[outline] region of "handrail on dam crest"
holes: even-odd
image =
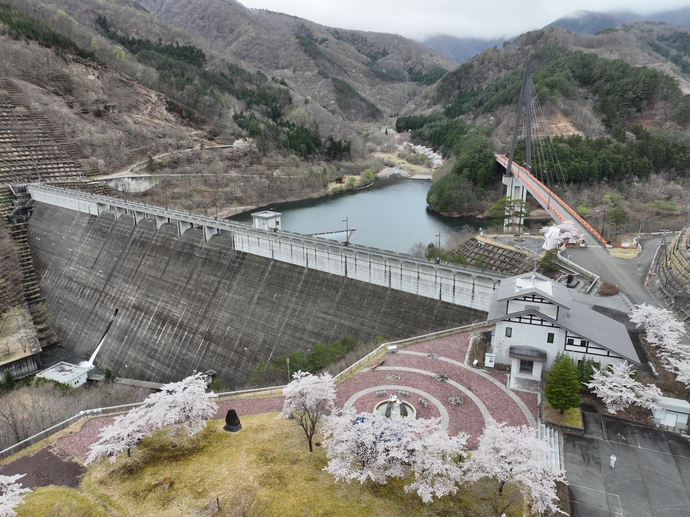
[[[506,275],[473,267],[448,264],[434,264],[410,255],[355,245],[345,247],[330,240],[287,231],[273,232],[238,223],[190,213],[42,184],[28,184],[27,189],[35,201],[96,216],[108,211],[114,212],[116,221],[125,214],[132,216],[135,226],[146,219],[154,219],[158,230],[163,224],[175,222],[180,236],[189,229],[202,228],[206,242],[215,235],[231,236],[233,249],[258,256],[418,295],[466,307],[487,311],[494,291]]]

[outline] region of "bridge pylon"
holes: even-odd
[[[504,221],[504,232],[521,232],[524,224],[524,207],[527,191],[524,185],[511,174],[516,143],[524,106],[526,131],[526,168],[531,171],[531,116],[532,110],[531,87],[531,61],[527,60],[525,69],[514,127],[506,172],[502,179],[502,183],[506,186],[506,197],[516,202],[506,204],[506,217]],[[521,203],[518,210],[517,203]]]

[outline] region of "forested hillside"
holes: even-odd
[[[9,77],[31,84],[53,118],[59,119],[54,96],[59,95],[69,108],[65,129],[106,170],[174,148],[249,137],[258,156],[207,161],[221,175],[255,166],[261,174],[277,168],[289,172],[280,180],[300,183],[283,190],[293,197],[316,195],[336,176],[381,166],[370,153],[391,146],[385,130],[394,125],[398,131],[412,131],[413,141],[440,150],[454,165],[432,188],[428,200],[432,209],[451,214],[482,213],[500,194],[498,173],[492,157],[494,152],[506,152],[526,59],[531,59],[536,92],[550,132],[549,144],[558,150],[559,187],[585,188],[603,182],[614,187],[619,181],[648,181],[654,174],[672,182],[686,181],[689,160],[687,132],[690,121],[690,30],[668,25],[641,22],[587,36],[555,27],[531,32],[487,50],[457,67],[449,59],[400,36],[325,27],[303,19],[263,10],[250,10],[233,0],[151,0],[112,2],[93,0],[7,0],[17,9],[72,43],[50,47],[59,59],[46,59],[51,71],[42,70],[40,51],[28,52],[13,44],[6,69]],[[165,200],[189,209],[203,203],[198,186],[171,182],[157,187]],[[281,192],[265,186],[276,180],[268,174],[263,184],[234,190],[233,204],[262,202],[256,192]],[[165,171],[198,169],[189,160],[171,159],[157,166]],[[10,37],[31,39],[23,29],[9,27]],[[213,181],[217,188],[233,190],[226,179]],[[113,73],[119,73],[125,89],[116,88]],[[147,92],[147,102],[133,92]],[[177,189],[174,194],[165,194],[166,188]],[[212,204],[227,202],[226,195]],[[92,77],[102,83],[95,89]]]
[[[451,172],[437,180],[426,199],[432,209],[448,214],[473,214],[487,209],[487,199],[496,200],[500,194],[500,171],[493,159],[494,152],[507,153],[526,58],[531,60],[534,89],[548,129],[540,144],[554,151],[540,167],[551,172],[542,179],[575,206],[582,205],[582,212],[587,212],[587,205],[577,200],[576,192],[648,181],[654,175],[674,184],[685,184],[690,177],[690,96],[685,88],[688,30],[656,25],[654,31],[647,30],[648,23],[635,29],[607,32],[593,37],[578,36],[559,29],[547,29],[526,34],[502,48],[489,49],[446,75],[426,93],[426,114],[400,116],[395,123],[398,131],[412,131],[413,142],[440,149],[445,157],[455,159]],[[637,218],[642,211],[680,221],[689,203],[677,198],[678,190],[652,198],[640,194],[636,203],[626,203],[625,208]],[[629,46],[628,61],[607,56],[604,49],[626,41],[636,43]],[[655,67],[635,66],[645,53],[659,58]],[[519,163],[525,160],[524,141],[520,141],[515,155]],[[568,121],[566,134],[559,134],[555,121]],[[673,77],[666,72],[670,67],[675,73]],[[600,199],[590,205],[599,206]]]

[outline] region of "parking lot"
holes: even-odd
[[[564,433],[564,461],[570,488],[573,517],[613,517],[617,516],[634,517],[687,517],[690,513],[690,440],[679,434],[633,425],[604,417],[603,422],[599,414],[585,412],[585,436]],[[616,455],[615,468],[610,467],[610,454]]]

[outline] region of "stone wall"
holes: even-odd
[[[384,259],[357,259],[357,252],[346,249],[334,260],[324,260],[335,253],[327,244],[312,252],[308,246],[301,246],[304,265],[295,259],[293,264],[270,258],[277,253],[295,256],[297,247],[294,239],[270,243],[277,235],[247,231],[245,239],[255,238],[257,255],[239,250],[232,238],[240,243],[245,237],[219,234],[209,237],[202,228],[189,228],[181,234],[177,225],[169,223],[158,226],[155,219],[145,218],[135,224],[133,213],[117,217],[110,209],[96,216],[37,202],[29,224],[29,240],[44,294],[62,344],[87,359],[94,350],[116,309],[120,310],[95,363],[102,368],[109,367],[119,376],[159,382],[175,381],[197,370],[214,369],[229,387],[243,386],[252,367],[260,361],[298,349],[306,352],[317,343],[330,343],[348,333],[364,341],[380,335],[389,340],[404,338],[484,320],[487,314],[478,308],[485,306],[498,282],[481,275],[448,272],[448,268],[420,267]],[[478,307],[471,308],[440,301],[439,297],[467,300]],[[411,284],[428,296],[420,296],[394,288]],[[329,273],[305,261],[314,260],[335,270]]]
[[[671,306],[677,316],[681,321],[690,322],[690,229],[685,229],[668,245],[665,253],[661,256],[659,261],[657,285],[660,294],[664,301]]]

